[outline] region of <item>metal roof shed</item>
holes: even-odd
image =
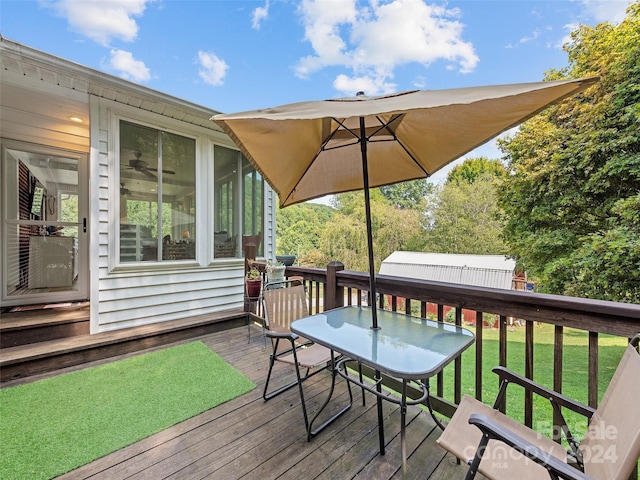
[[[382,262],[379,274],[451,283],[505,289],[512,289],[516,261],[502,255],[470,255],[395,251]]]

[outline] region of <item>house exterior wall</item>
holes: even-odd
[[[92,135],[91,162],[94,177],[91,183],[96,192],[91,194],[92,229],[92,265],[91,272],[92,284],[96,286],[91,297],[91,332],[99,332],[221,311],[242,306],[244,291],[244,259],[213,259],[213,189],[208,187],[213,181],[214,144],[235,148],[229,139],[223,134],[116,103],[107,99],[92,97],[92,123],[96,134]],[[197,218],[196,259],[177,263],[167,262],[149,264],[117,265],[118,249],[117,227],[119,216],[117,171],[119,163],[117,141],[118,123],[120,119],[143,123],[194,137],[197,143],[196,165],[198,182],[196,186]],[[274,194],[267,185],[265,193],[264,253],[269,259],[275,252],[275,212]]]
[[[92,333],[154,323],[242,307],[244,290],[244,260],[240,258],[214,259],[214,209],[213,184],[214,144],[237,149],[229,138],[208,119],[216,112],[38,51],[2,38],[0,44],[2,71],[2,94],[0,106],[0,135],[3,139],[80,152],[89,156],[89,213],[88,217],[89,295]],[[176,262],[148,262],[126,265],[118,264],[119,180],[118,122],[120,118],[176,133],[196,139],[196,206],[197,218],[196,259]],[[265,258],[275,258],[275,193],[265,183],[264,198],[263,250]],[[69,123],[68,114],[78,114],[89,121],[79,125]]]

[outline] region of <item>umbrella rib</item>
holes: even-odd
[[[324,146],[321,148],[319,153],[323,151],[329,151],[342,148],[347,147],[358,144],[361,140],[357,139],[352,142],[346,143],[345,143],[331,147],[328,147]]]
[[[431,176],[431,175],[420,163],[413,155],[404,145],[400,140],[396,140],[399,146],[406,152],[408,156],[414,163],[427,177]]]
[[[378,134],[380,131],[385,130],[392,136],[395,141],[397,138],[394,130],[393,130],[388,126],[392,123],[397,119],[402,117],[404,114],[395,114],[389,121],[385,123],[378,115],[376,118],[380,123],[380,127],[370,136],[366,139],[368,140]]]
[[[359,142],[361,138],[359,133],[345,125],[344,122],[332,116],[332,118],[338,125],[323,142],[319,150],[322,151],[331,150],[335,148],[340,148],[344,146],[349,146]],[[388,141],[386,140],[372,140],[378,133],[384,130],[390,134],[393,138],[393,140],[398,141],[394,131],[390,127],[391,124],[404,115],[402,114],[395,114],[386,124],[377,114],[375,117],[380,124],[379,128],[370,135],[364,139],[369,142],[374,141]],[[326,148],[326,146],[340,128],[352,135],[357,142],[345,144],[336,147]]]
[[[322,151],[327,151],[332,150],[336,148],[340,148],[358,143],[359,137],[354,131],[349,128],[341,121],[334,117],[332,118],[338,125],[327,137],[322,143],[317,153],[314,155],[314,161]],[[348,132],[353,136],[356,141],[353,143],[344,144],[336,147],[331,147],[327,148],[327,144],[331,141],[340,128],[342,128]]]
[[[305,169],[302,175],[299,176],[298,180],[288,194],[285,203],[296,190],[297,187],[302,179],[307,173],[317,157],[324,151],[333,149],[331,148],[326,149],[326,146],[341,126],[345,128],[342,122],[335,118],[332,119],[337,122],[339,126],[334,129],[323,141],[319,149],[315,154]]]
[[[302,178],[304,177],[317,157],[323,152],[346,147],[353,145],[361,141],[360,135],[350,128],[345,125],[343,121],[339,120],[338,118],[332,117],[338,125],[324,141],[305,170],[287,196],[287,201],[295,191]],[[390,127],[389,125],[404,115],[396,114],[386,123],[378,116],[375,117],[380,124],[379,128],[369,136],[365,138],[365,142],[371,142],[394,141],[402,148],[411,160],[423,173],[427,177],[430,175],[417,160],[414,156],[397,137],[394,131]],[[336,133],[341,128],[350,133],[354,138],[354,142],[350,142],[333,147],[327,147],[327,145],[332,139]],[[373,139],[377,134],[383,130],[387,131],[392,137],[392,139]]]
[[[346,131],[351,134],[354,138],[359,140],[361,138],[360,137],[356,132],[345,125],[344,122],[334,117],[333,116],[333,120],[340,126],[338,126],[327,140],[327,143],[339,129],[341,127]],[[325,144],[326,146],[326,141]]]
[[[423,172],[426,177],[430,176],[430,173],[426,171],[422,165],[417,160],[414,156],[405,146],[398,138],[394,131],[388,126],[393,122],[405,114],[396,114],[387,122],[382,121],[379,116],[376,116],[376,119],[381,123],[381,127],[377,130],[370,136],[366,140],[371,142],[380,141],[395,141],[400,146],[419,169]],[[386,130],[393,138],[389,140],[384,139],[376,140],[370,139],[382,130]]]

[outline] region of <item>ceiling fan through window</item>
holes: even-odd
[[[126,169],[132,169],[136,171],[141,173],[150,178],[157,178],[157,173],[158,169],[149,166],[147,162],[141,159],[141,152],[134,152],[134,156],[137,157],[129,160],[129,167],[126,167]],[[173,175],[175,175],[175,172],[171,170],[167,170],[163,169],[162,173]]]

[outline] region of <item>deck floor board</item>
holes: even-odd
[[[59,477],[63,480],[89,479],[100,480],[152,478],[238,480],[293,479],[401,479],[400,424],[399,406],[384,401],[386,455],[380,456],[378,448],[377,414],[375,398],[367,393],[366,407],[362,405],[362,392],[353,387],[353,406],[348,412],[313,439],[307,443],[297,389],[293,389],[265,403],[262,394],[268,366],[269,348],[265,349],[262,337],[254,331],[249,343],[246,326],[196,337],[258,385],[248,393]],[[436,444],[439,432],[429,414],[416,407],[409,407],[407,418],[408,478],[462,478],[466,470],[465,465],[457,465],[455,459]],[[326,398],[330,384],[330,374],[324,371],[305,382],[305,394],[309,411],[313,414]],[[344,380],[338,380],[331,406],[338,409],[349,400]],[[293,377],[289,366],[277,364],[273,381],[284,382]]]

